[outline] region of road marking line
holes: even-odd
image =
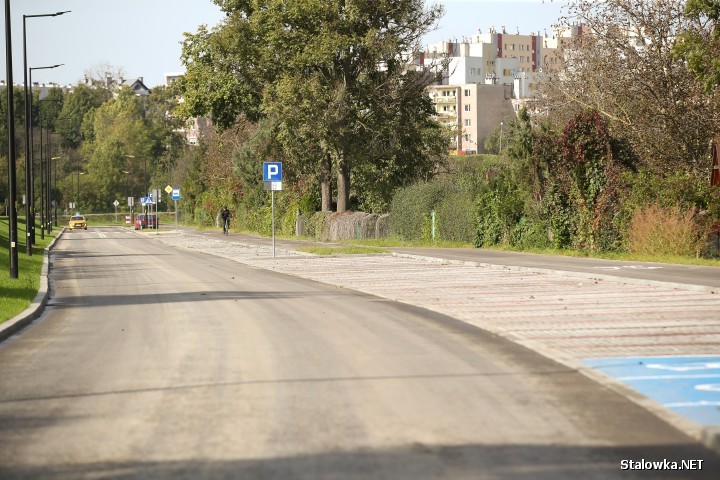
[[[704,370],[705,369],[720,369],[720,362],[689,362],[684,364],[673,363],[669,364],[646,364],[647,368],[668,370],[677,371]]]
[[[703,384],[701,385],[697,385],[696,384],[695,389],[701,391],[716,392],[720,392],[720,384]]]
[[[617,377],[618,380],[626,381],[643,380],[653,380],[676,379],[691,379],[714,378],[720,378],[720,374],[700,374],[696,375],[668,375],[646,376],[639,376]]]
[[[697,402],[686,402],[670,403],[664,404],[665,407],[672,408],[700,407],[716,406],[720,406],[720,401],[701,401]]]

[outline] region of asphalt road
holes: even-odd
[[[51,282],[54,292],[44,315],[29,328],[0,345],[0,479],[395,479],[496,479],[717,478],[720,458],[631,402],[570,369],[462,322],[414,307],[247,266],[218,257],[175,249],[125,230],[95,230],[66,233],[52,252]],[[621,471],[621,461],[703,460],[702,471]]]

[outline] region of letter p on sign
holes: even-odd
[[[263,181],[268,182],[273,182],[282,181],[282,162],[263,162]]]

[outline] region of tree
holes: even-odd
[[[686,61],[688,69],[695,74],[697,79],[704,84],[707,92],[713,92],[720,84],[720,0],[688,0],[684,11],[685,15],[691,22],[689,28],[682,33],[680,40],[675,47],[675,52],[678,57]]]
[[[707,170],[708,141],[717,127],[717,105],[704,96],[702,87],[674,52],[679,33],[697,28],[697,21],[683,16],[685,0],[572,0],[569,5],[569,15],[581,24],[585,33],[563,49],[563,69],[548,75],[543,88],[542,107],[564,124],[579,111],[594,109],[607,119],[612,135],[626,139],[645,165],[661,176],[680,170],[704,175]]]
[[[160,147],[152,127],[146,119],[144,101],[136,96],[130,88],[124,87],[118,91],[117,97],[103,104],[94,111],[92,129],[92,141],[84,142],[81,155],[88,160],[88,168],[89,178],[84,179],[93,185],[92,191],[95,197],[93,208],[102,210],[115,199],[124,197],[127,189],[132,196],[145,195],[146,180],[152,176],[156,158],[154,154]],[[123,174],[128,170],[132,174]],[[124,175],[130,175],[129,180]]]
[[[82,85],[77,85],[74,90],[66,95],[62,110],[59,115],[56,122],[56,130],[60,135],[62,140],[63,146],[71,148],[78,148],[83,140],[89,132],[83,128],[83,124],[85,117],[101,106],[106,101],[112,97],[108,91],[100,89],[95,89]]]
[[[313,170],[319,174],[323,197],[323,210],[330,207],[331,169],[337,173],[337,211],[350,208],[351,178],[362,174],[365,168],[388,171],[384,176],[401,183],[425,174],[434,167],[427,161],[437,150],[439,128],[431,125],[432,108],[422,88],[427,77],[409,72],[407,68],[424,34],[431,29],[442,13],[442,7],[433,6],[426,10],[422,0],[300,0],[292,2],[281,0],[214,0],[228,15],[224,22],[212,31],[202,28],[196,34],[187,36],[183,46],[183,59],[188,73],[178,84],[185,101],[180,110],[186,115],[210,115],[218,127],[227,128],[241,115],[253,122],[271,115],[278,139],[299,171]],[[313,155],[299,154],[299,146]],[[405,154],[410,146],[413,159]]]

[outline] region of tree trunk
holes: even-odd
[[[343,212],[347,211],[349,204],[350,176],[350,172],[349,163],[344,154],[341,154],[338,160],[337,187],[337,212]]]
[[[332,161],[328,153],[321,162],[321,212],[330,212],[332,208],[331,172]]]

